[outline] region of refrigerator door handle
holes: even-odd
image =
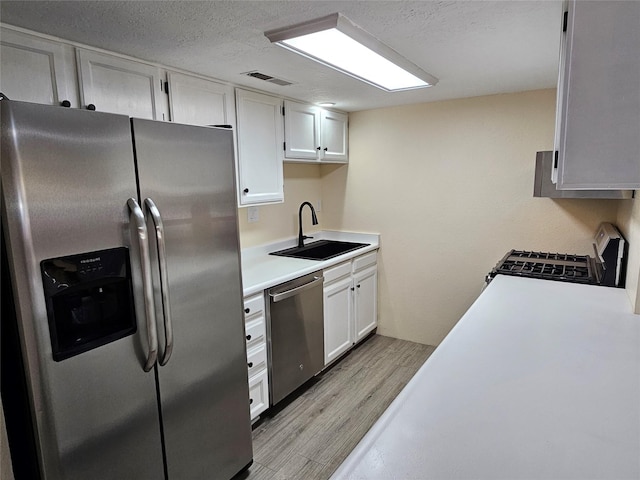
[[[148,342],[148,350],[145,364],[143,368],[145,372],[150,371],[153,367],[157,360],[158,348],[158,342],[153,297],[153,290],[150,258],[149,253],[148,236],[145,217],[142,210],[134,198],[129,198],[127,202],[128,207],[135,220],[140,252],[140,258],[144,299],[146,322]]]
[[[169,288],[167,268],[164,229],[160,212],[156,205],[151,198],[144,199],[144,205],[149,212],[154,223],[157,249],[159,263],[160,285],[165,334],[165,345],[164,350],[161,354],[159,362],[161,366],[166,365],[170,358],[173,348],[173,335],[169,294]]]

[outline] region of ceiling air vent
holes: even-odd
[[[292,85],[292,82],[277,78],[257,71],[251,71],[249,72],[245,72],[245,75],[258,79],[282,86]]]

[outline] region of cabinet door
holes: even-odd
[[[165,119],[162,103],[164,94],[160,92],[162,83],[160,71],[157,67],[91,51],[78,49],[77,54],[79,72],[81,105],[84,109],[93,104],[97,111],[127,115],[138,118],[160,120]]]
[[[325,365],[327,365],[336,359],[343,353],[350,349],[353,343],[352,331],[353,327],[352,292],[352,284],[351,277],[347,277],[324,286],[324,339]]]
[[[233,87],[195,77],[173,72],[167,72],[171,120],[178,123],[198,125],[229,125],[235,129],[235,111]]]
[[[62,101],[68,100],[73,108],[78,105],[73,62],[73,48],[62,44],[3,28],[1,32],[0,47],[0,91],[10,99],[50,105],[60,105]]]
[[[346,163],[348,160],[348,116],[345,114],[323,110],[321,114],[321,147],[322,161],[327,162]]]
[[[238,151],[238,192],[240,205],[277,202],[282,202],[284,198],[283,189],[283,138],[282,99],[244,90],[236,89],[236,95]]]
[[[557,187],[561,189],[640,189],[640,2],[571,1],[569,5],[566,36],[564,43],[564,70],[561,77],[559,122]]]
[[[355,341],[358,342],[377,327],[377,265],[358,272],[353,275],[355,290],[354,312],[355,322]]]
[[[287,158],[309,160],[315,163],[319,158],[321,148],[320,143],[320,109],[311,105],[285,100],[284,104],[285,110],[285,156]]]

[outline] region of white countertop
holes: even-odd
[[[626,293],[620,289],[498,275],[468,311],[336,472],[332,479],[589,479],[640,479],[640,316],[634,315]]]
[[[378,234],[326,231],[312,232],[313,239],[306,240],[305,244],[324,239],[365,243],[369,245],[324,261],[307,260],[269,255],[270,252],[296,246],[297,239],[290,239],[262,246],[248,248],[242,250],[242,269],[243,291],[245,297],[254,294],[278,284],[291,280],[297,277],[311,273],[351,259],[355,257],[378,249],[380,242]]]

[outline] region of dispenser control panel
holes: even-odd
[[[41,269],[53,355],[54,360],[60,361],[101,346],[135,333],[136,325],[129,255],[128,249],[124,247],[116,248],[48,259],[41,261]]]

